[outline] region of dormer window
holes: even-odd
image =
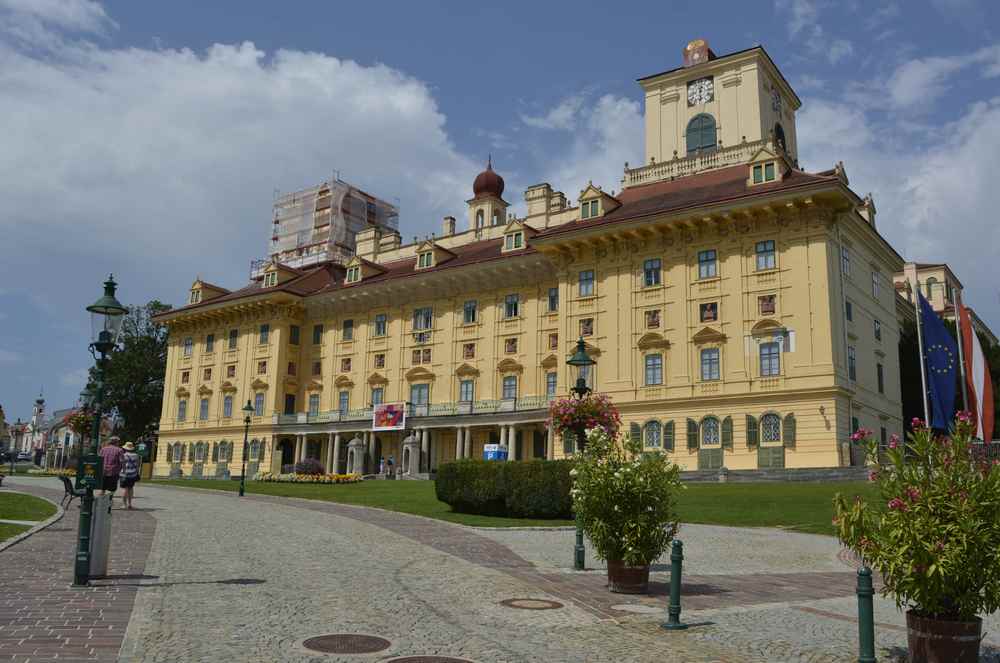
[[[433,266],[433,251],[426,251],[418,254],[418,258],[417,267],[419,269],[428,268]]]
[[[346,275],[346,283],[355,283],[360,281],[361,277],[361,270],[360,266],[353,266],[347,268]]]
[[[581,207],[581,218],[584,219],[591,218],[599,216],[599,200],[583,201]]]
[[[190,295],[189,304],[195,304],[200,303],[201,299],[201,295],[202,293],[200,289],[195,289],[191,291]]]
[[[505,250],[510,250],[523,248],[524,244],[524,236],[522,231],[508,233],[505,237]]]
[[[273,287],[277,285],[278,277],[276,270],[265,274],[264,279],[264,287]]]
[[[754,184],[759,184],[767,182],[773,182],[776,178],[776,168],[774,162],[768,162],[766,163],[754,165],[752,169],[752,180]]]

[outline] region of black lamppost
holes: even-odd
[[[239,491],[239,497],[244,496],[245,492],[246,461],[248,448],[248,433],[252,415],[254,414],[255,410],[249,398],[246,405],[242,410],[245,416],[244,418],[245,430],[242,458],[242,467]]]
[[[584,339],[580,337],[577,344],[576,350],[567,363],[570,367],[575,367],[577,371],[577,379],[575,385],[570,391],[579,399],[586,397],[591,391],[587,384],[587,380],[590,368],[597,363],[587,354]],[[585,549],[583,543],[583,532],[578,515],[575,514],[576,526],[576,533],[574,551],[574,570],[585,570]],[[583,451],[585,447],[586,434],[584,425],[580,422],[573,432],[575,439],[577,451]]]
[[[96,361],[94,380],[93,402],[94,416],[91,438],[91,447],[88,462],[98,463],[99,459],[95,458],[98,452],[102,414],[102,403],[104,392],[104,372],[107,360],[107,354],[113,350],[117,342],[127,310],[115,297],[116,285],[112,275],[104,284],[104,295],[86,309],[91,314],[92,328],[92,341],[89,348]],[[78,537],[78,545],[74,570],[74,586],[86,586],[89,579],[90,567],[90,546],[94,482],[89,480],[85,485],[85,493],[81,501]],[[100,476],[100,472],[96,472],[95,476]]]

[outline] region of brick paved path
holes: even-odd
[[[156,523],[151,515],[140,511],[114,511],[109,577],[88,588],[71,587],[79,508],[73,505],[60,521],[0,552],[0,661],[116,661],[131,614],[137,587],[136,578],[142,573]],[[6,481],[4,487],[59,502],[63,491],[42,487],[39,480]]]

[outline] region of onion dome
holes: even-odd
[[[491,156],[486,169],[479,174],[475,179],[473,185],[474,197],[479,198],[494,197],[501,198],[504,190],[504,180],[492,169]]]

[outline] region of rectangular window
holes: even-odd
[[[713,278],[717,276],[717,254],[716,250],[706,250],[698,252],[698,278],[701,279]]]
[[[756,267],[757,271],[773,269],[776,267],[775,244],[774,240],[768,240],[757,242],[755,246],[756,254]]]
[[[508,354],[512,354],[517,352],[518,345],[516,337],[513,337],[505,339],[505,352]]]
[[[559,291],[558,287],[548,288],[548,312],[554,312],[558,311],[559,305]]]
[[[269,324],[265,323],[260,325],[259,330],[259,344],[263,345],[269,343]]]
[[[471,324],[477,322],[477,310],[478,304],[476,300],[469,300],[464,303],[463,308],[463,324]]]
[[[225,396],[224,401],[224,405],[223,414],[224,418],[231,418],[232,416],[233,396]]]
[[[579,273],[578,287],[579,297],[592,296],[594,293],[594,286],[595,274],[593,270],[586,270]]]
[[[373,332],[375,337],[383,337],[387,335],[387,314],[376,314],[374,321],[374,327]]]
[[[594,324],[593,318],[585,318],[580,320],[580,336],[592,336],[594,332]]]
[[[210,353],[214,352],[214,334],[207,334],[205,341],[205,352]]]
[[[713,322],[718,320],[718,306],[717,302],[702,303],[699,308],[700,320],[702,322]]]
[[[351,358],[341,358],[341,373],[347,373],[351,371]]]
[[[265,397],[263,393],[256,393],[254,403],[254,408],[255,416],[263,416],[264,410],[264,403]]]
[[[379,405],[383,403],[384,399],[384,387],[374,387],[371,391],[371,399],[372,405]]]
[[[433,262],[433,252],[423,252],[418,255],[418,268],[426,268],[432,266]]]
[[[474,399],[474,380],[463,380],[460,382],[459,399],[460,402],[472,402]]]
[[[320,402],[320,398],[319,394],[310,394],[308,402],[308,415],[314,416],[318,415],[319,411]]]
[[[299,345],[300,341],[300,327],[296,325],[290,325],[289,330],[289,343],[292,345]]]
[[[311,371],[312,376],[320,376],[322,372],[322,363],[319,361],[313,361]]]
[[[851,420],[851,427],[852,433],[858,431],[860,427],[860,423],[858,418],[856,417],[852,417]]]
[[[660,327],[660,311],[655,310],[644,311],[645,325],[647,329],[655,329]]]
[[[295,362],[288,362],[287,371],[287,375],[291,376],[295,376],[297,372],[297,367]]]
[[[548,338],[549,342],[549,349],[554,350],[558,349],[558,333],[551,333]]]
[[[761,315],[774,315],[776,308],[776,295],[765,295],[758,297],[759,307],[759,311]]]
[[[880,283],[881,277],[879,271],[873,271],[871,276],[872,280],[872,294],[873,298],[878,299],[880,292]]]
[[[650,354],[645,356],[645,382],[646,386],[659,385],[663,384],[663,359],[661,354]]]
[[[759,353],[760,355],[760,373],[761,377],[771,377],[780,375],[780,345],[776,342],[767,342],[760,345]]]
[[[413,320],[413,330],[427,330],[432,329],[433,323],[433,311],[431,307],[426,307],[422,308],[414,309]]]
[[[505,297],[505,318],[515,318],[519,316],[519,295],[515,294],[510,294]]]
[[[427,405],[429,402],[429,384],[412,384],[410,390],[410,402],[414,405]]]
[[[236,365],[228,365],[226,368],[226,378],[232,378],[236,377]]]
[[[181,376],[181,382],[182,384],[186,384],[190,382],[190,371],[182,371]]]
[[[431,348],[422,348],[422,364],[431,364]]]
[[[850,252],[847,247],[842,247],[841,255],[842,263],[841,261],[842,274],[846,276],[850,276],[851,267]]]
[[[348,319],[343,321],[342,326],[342,341],[348,341],[353,340],[353,336],[354,326],[353,319]]]
[[[763,182],[763,165],[754,165],[753,168],[753,184],[759,184]]]
[[[360,280],[360,266],[352,266],[347,269],[346,274],[346,279],[347,283],[354,283]]]
[[[212,369],[210,368],[206,368],[204,369],[203,370],[203,381],[210,381],[212,378]]]
[[[262,375],[266,374],[267,370],[267,360],[262,360],[258,362],[257,374]]]
[[[850,380],[856,381],[856,352],[854,346],[848,346],[848,371]]]
[[[522,248],[523,244],[523,232],[516,232],[506,235],[505,240],[505,249],[509,250],[514,249]]]
[[[349,408],[349,402],[350,392],[345,390],[338,393],[338,411],[342,414],[346,413]]]
[[[324,324],[314,324],[312,331],[312,345],[319,345],[322,343],[322,339],[324,330]]]
[[[237,350],[238,329],[230,329],[228,337],[228,350]]]
[[[283,414],[290,415],[295,414],[296,410],[296,398],[295,394],[286,394],[285,398]]]
[[[557,385],[557,372],[548,372],[546,375],[546,396],[553,399],[556,395]]]
[[[874,338],[879,341],[883,340],[882,339],[882,333],[881,324],[879,320],[875,319],[873,322],[873,328]]]
[[[877,363],[876,366],[877,380],[878,392],[882,394],[886,393],[885,392],[884,377],[884,368],[881,363]]]
[[[188,357],[192,356],[193,352],[193,337],[185,337],[183,341],[183,356]]]
[[[414,349],[412,352],[412,365],[419,365],[421,362],[421,353],[420,349]]]
[[[764,177],[765,181],[773,181],[775,178],[775,163],[771,162],[764,165]]]
[[[517,395],[517,376],[504,376],[502,384],[502,398],[506,400],[516,399]]]
[[[701,379],[704,381],[720,380],[720,350],[716,348],[701,349]]]
[[[208,419],[209,411],[209,399],[204,398],[200,400],[199,409],[199,420],[203,421]]]
[[[851,300],[845,300],[845,316],[847,321],[853,321],[853,306]]]
[[[270,272],[265,274],[264,281],[264,287],[272,287],[277,285],[277,272]]]
[[[471,359],[475,357],[475,343],[467,343],[463,345],[463,359]]]
[[[643,271],[644,275],[644,287],[650,287],[660,285],[661,281],[661,260],[657,258],[653,259],[648,259],[644,261]]]
[[[181,422],[186,421],[186,416],[187,400],[180,400],[178,403],[178,407],[177,420]]]
[[[379,353],[374,355],[374,367],[378,369],[385,367],[385,353]]]

